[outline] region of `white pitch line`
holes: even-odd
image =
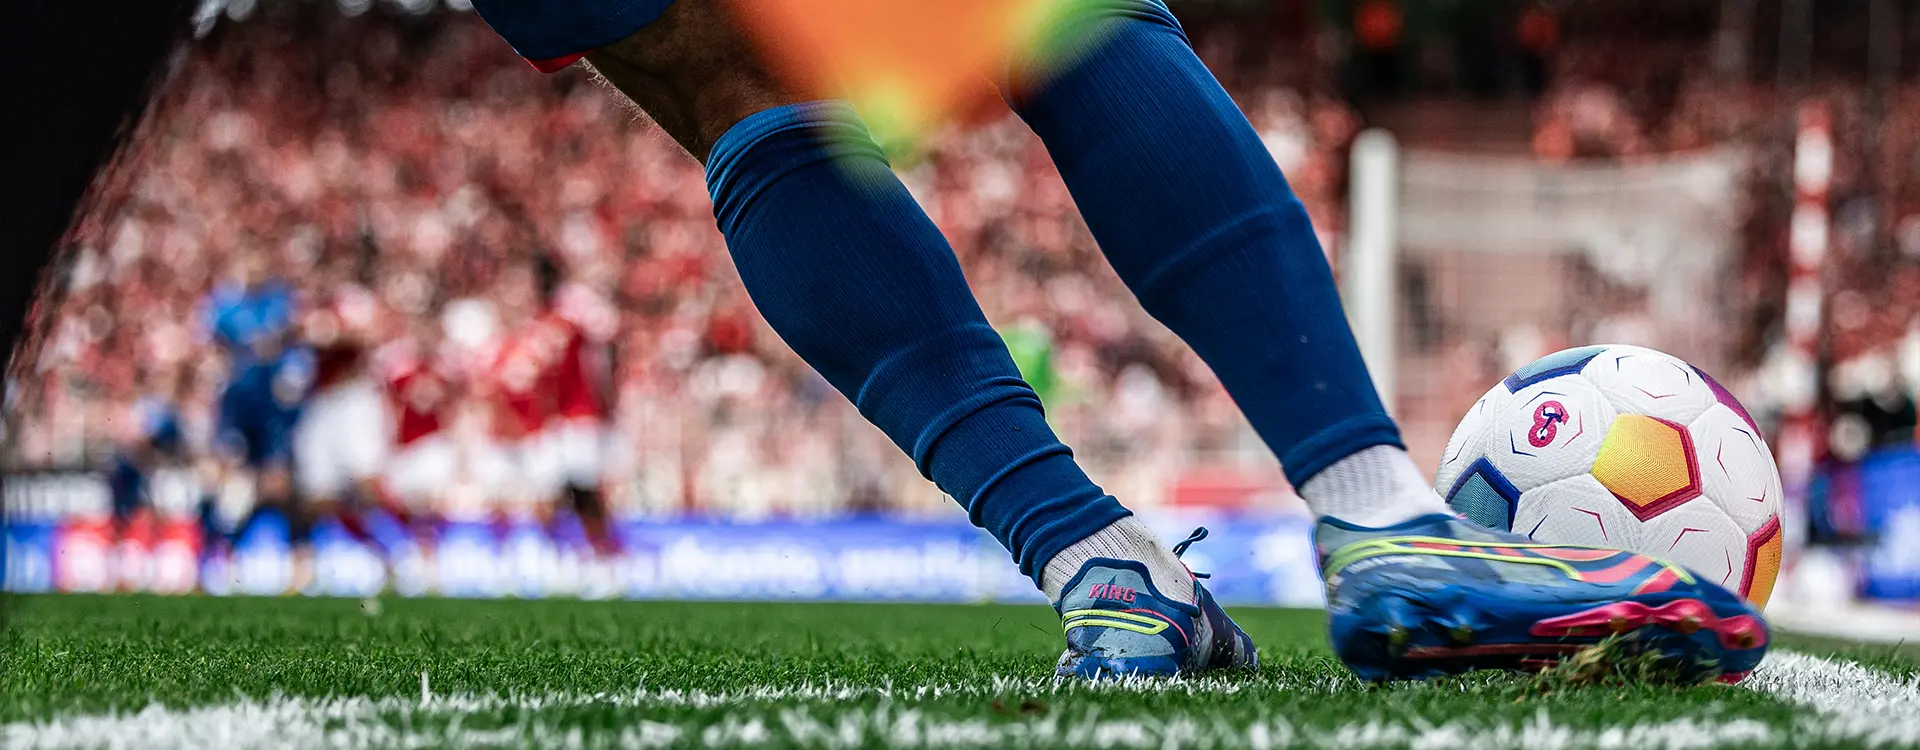
[[[634,724],[588,738],[580,731],[532,719],[493,729],[464,728],[458,718],[470,710],[511,705],[529,711],[568,705],[596,705],[550,696],[521,702],[494,699],[434,699],[426,707],[409,700],[279,698],[181,710],[152,707],[134,714],[87,716],[0,728],[0,742],[9,748],[331,748],[451,746],[652,747],[691,743],[707,746],[755,746],[772,742],[817,747],[855,747],[868,744],[934,748],[1066,747],[1107,749],[1180,747],[1365,749],[1469,747],[1496,750],[1690,750],[1733,746],[1782,747],[1778,731],[1750,718],[1726,721],[1691,719],[1600,728],[1561,726],[1545,713],[1511,725],[1459,720],[1442,723],[1376,718],[1331,729],[1297,726],[1280,716],[1236,722],[1208,716],[1106,716],[1097,711],[1003,720],[940,716],[890,703],[875,707],[842,708],[833,705],[773,706],[758,712],[735,710],[716,724],[677,724],[637,718]],[[423,719],[450,719],[445,725],[423,726]]]
[[[1847,740],[1871,746],[1894,747],[1920,747],[1920,681],[1896,678],[1856,663],[1833,660],[1799,653],[1775,651],[1742,685],[1813,710],[1817,716],[1803,718],[1795,729],[1808,733],[1807,739]]]
[[[436,744],[393,734],[386,717],[447,717],[510,709],[533,712],[556,709],[602,707],[642,710],[652,708],[726,708],[795,701],[828,705],[866,699],[906,702],[940,698],[1009,695],[1058,697],[1064,695],[1120,692],[1225,695],[1256,686],[1245,681],[1217,677],[1167,680],[1133,679],[1093,683],[1036,678],[998,677],[978,682],[911,686],[834,684],[764,685],[721,691],[641,688],[628,693],[500,695],[444,695],[431,692],[429,673],[422,672],[420,698],[298,697],[248,698],[225,704],[176,709],[155,703],[137,712],[108,712],[0,725],[0,748],[143,747],[353,747]],[[679,738],[679,727],[642,721],[637,729],[644,737],[622,737],[611,745],[647,745],[664,737]],[[530,737],[493,742],[466,729],[459,741],[444,741],[448,745],[569,744],[564,738]],[[1340,679],[1285,685],[1289,690],[1330,692],[1343,686]],[[756,734],[751,724],[722,730],[732,742]]]
[[[267,698],[185,709],[153,705],[137,712],[84,715],[0,725],[0,746],[11,748],[294,748],[447,746],[656,747],[677,744],[744,746],[774,742],[829,747],[869,744],[965,748],[1044,746],[1111,748],[1182,746],[1349,749],[1386,747],[1571,750],[1588,747],[1602,750],[1794,747],[1814,739],[1886,747],[1920,747],[1920,683],[1896,679],[1861,665],[1778,651],[1742,685],[1805,709],[1786,727],[1754,719],[1684,719],[1596,728],[1560,724],[1545,710],[1522,722],[1491,722],[1463,716],[1437,723],[1420,717],[1380,717],[1332,728],[1298,726],[1277,715],[1233,719],[1202,712],[1120,716],[1062,710],[1043,716],[974,718],[934,715],[914,705],[924,699],[961,696],[1056,696],[1117,691],[1177,693],[1203,697],[1262,687],[1325,695],[1351,689],[1352,681],[1341,677],[1291,685],[1233,679],[1141,680],[1096,684],[1020,678],[919,686],[817,684],[759,686],[727,691],[648,689],[606,694],[451,695],[433,693],[424,674],[420,698]],[[596,707],[632,710],[635,718],[629,726],[587,734],[538,717],[541,711]],[[646,715],[649,708],[734,708],[718,723],[656,721]],[[461,717],[509,709],[529,718],[493,729],[468,728]],[[878,698],[880,706],[849,706],[848,702]]]

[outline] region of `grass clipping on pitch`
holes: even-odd
[[[1645,685],[1662,685],[1685,686],[1711,681],[1711,677],[1704,677],[1697,671],[1691,674],[1670,663],[1663,663],[1655,651],[1636,647],[1630,635],[1616,635],[1574,654],[1554,665],[1537,673],[1523,686],[1529,693],[1542,694],[1574,688],[1614,688]]]

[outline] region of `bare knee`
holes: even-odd
[[[716,0],[678,0],[658,19],[630,37],[588,54],[587,60],[602,77],[628,97],[695,158],[704,163],[715,142],[734,124],[756,112],[801,101],[805,98],[787,89],[764,61],[739,25]]]

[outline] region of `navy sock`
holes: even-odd
[[[1397,427],[1380,404],[1344,316],[1332,275],[1306,213],[1252,127],[1193,52],[1174,17],[1159,0],[1102,0],[1057,27],[1056,45],[1067,50],[1015,76],[1005,89],[1010,104],[1043,140],[1106,257],[1148,312],[1185,340],[1206,361],[1279,459],[1296,487],[1335,461],[1367,446],[1401,444]]]
[[[744,283],[762,315],[789,345],[914,460],[922,473],[965,506],[973,523],[986,529],[1012,553],[1023,573],[1035,578],[1056,552],[1129,513],[1090,481],[1046,423],[1038,396],[1021,378],[1001,338],[986,321],[948,244],[893,173],[850,106],[837,102],[812,102],[762,111],[735,125],[715,145],[706,169],[717,220]]]

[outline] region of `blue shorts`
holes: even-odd
[[[543,72],[555,72],[579,60],[589,52],[631,36],[659,17],[674,0],[473,0],[474,9],[517,53]]]
[[[223,448],[242,460],[248,466],[255,469],[290,465],[292,428],[299,415],[298,403],[286,403],[275,395],[268,379],[255,371],[246,373],[227,386],[220,398],[218,413],[218,438]]]
[[[128,456],[122,454],[114,456],[106,476],[112,503],[112,512],[115,519],[124,520],[149,503],[146,471],[139,466]]]

